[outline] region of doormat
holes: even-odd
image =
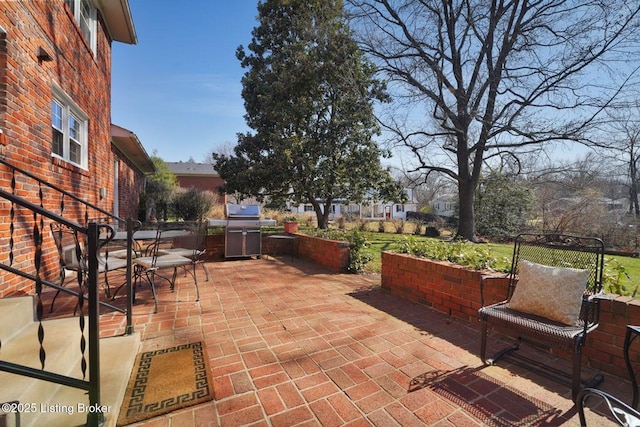
[[[175,410],[209,401],[214,398],[213,383],[206,349],[201,341],[174,347],[141,353],[137,357],[127,388],[118,419],[117,426],[123,426],[165,414]]]

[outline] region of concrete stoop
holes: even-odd
[[[64,427],[86,425],[88,410],[104,410],[106,418],[105,426],[115,426],[129,377],[140,346],[140,335],[136,333],[128,336],[104,338],[100,340],[101,396],[101,408],[90,408],[87,391],[0,371],[0,402],[20,402],[12,406],[20,410],[20,426],[59,426]],[[33,296],[0,299],[0,360],[24,365],[38,369],[42,368],[39,359],[38,322],[34,321]],[[79,317],[68,318],[43,321],[44,335],[43,347],[46,353],[45,370],[82,380]],[[4,414],[6,425],[11,426],[15,421],[14,413],[7,416],[0,408],[0,426]]]

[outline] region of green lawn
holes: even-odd
[[[370,245],[363,251],[372,258],[365,268],[367,272],[381,272],[381,252],[397,250],[401,241],[405,239],[408,235],[388,233],[365,232],[365,236]],[[622,289],[621,293],[625,295],[632,295],[637,287],[640,283],[640,258],[617,256],[606,256],[607,262],[607,266],[604,270],[613,270],[614,272],[623,271],[629,276],[621,275],[620,282]],[[510,260],[512,256],[513,244],[492,244],[488,245],[497,258],[501,258],[505,257]],[[412,236],[417,240],[426,240],[430,238],[421,236]]]

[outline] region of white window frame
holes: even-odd
[[[86,39],[93,53],[95,54],[97,49],[97,9],[92,0],[65,0],[65,2],[71,10],[76,21],[83,35]]]
[[[52,125],[52,134],[51,143],[52,157],[56,157],[81,168],[88,169],[88,132],[89,118],[66,93],[54,84],[52,91],[53,95],[51,103]],[[53,153],[53,130],[54,128],[63,135],[62,148],[62,154]],[[53,106],[54,102],[62,108],[62,123],[61,128],[54,126],[53,117]],[[71,155],[72,144],[78,145],[80,152],[78,161],[72,160]],[[72,136],[71,125],[74,121],[76,125]]]

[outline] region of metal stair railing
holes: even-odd
[[[39,349],[40,369],[13,362],[1,360],[2,341],[0,339],[0,371],[6,372],[88,391],[89,407],[100,408],[100,401],[99,307],[103,306],[126,314],[126,334],[133,334],[132,317],[132,297],[131,280],[132,274],[133,233],[140,223],[130,219],[124,220],[22,169],[14,166],[0,157],[0,163],[10,168],[11,180],[10,191],[0,187],[0,199],[10,202],[9,221],[9,235],[8,259],[0,261],[0,270],[6,272],[5,278],[14,275],[32,282],[35,292],[37,331]],[[45,286],[76,296],[79,311],[81,369],[82,378],[72,377],[46,370],[45,331],[42,296]],[[99,300],[99,278],[99,251],[115,234],[115,229],[112,225],[91,220],[90,216],[101,217],[120,225],[124,224],[127,233],[126,310]],[[45,219],[61,224],[73,230],[76,235],[75,250],[77,254],[83,253],[87,265],[86,272],[77,275],[79,292],[68,289],[46,279],[52,256],[44,250]],[[99,411],[87,411],[87,426],[99,426],[105,423],[104,414]],[[84,225],[63,217],[79,217],[78,212],[83,212]],[[59,213],[52,209],[59,202]]]
[[[21,198],[0,189],[0,196],[12,202],[12,212],[15,204],[25,208],[33,213],[33,239],[35,247],[34,261],[35,275],[2,263],[0,269],[34,281],[36,297],[36,314],[38,325],[39,354],[41,369],[6,361],[0,360],[0,370],[14,374],[85,390],[89,393],[89,406],[96,409],[100,406],[99,310],[98,271],[98,253],[100,246],[101,228],[112,236],[115,232],[111,225],[91,222],[85,227],[65,219]],[[42,249],[44,222],[44,217],[65,225],[81,235],[86,236],[87,274],[78,274],[78,280],[81,291],[78,293],[79,321],[81,336],[80,343],[82,379],[62,375],[46,370],[46,351],[44,346],[45,330],[43,323],[43,311],[42,294],[43,286],[48,286],[52,284],[41,277]],[[87,425],[96,426],[104,424],[104,414],[98,411],[87,413]],[[86,299],[88,303],[87,311],[88,329],[86,324],[84,303]],[[81,251],[80,243],[76,242],[76,251]],[[87,297],[82,291],[83,287],[87,289]],[[0,340],[0,350],[3,345]]]
[[[119,228],[124,228],[127,234],[126,245],[126,282],[125,286],[126,292],[126,311],[101,301],[100,304],[108,307],[113,310],[119,311],[126,315],[126,323],[125,334],[132,334],[134,330],[132,316],[133,297],[132,286],[133,266],[132,261],[134,244],[133,233],[140,228],[141,224],[138,220],[121,218],[77,196],[73,193],[51,183],[22,168],[14,165],[0,156],[0,165],[6,166],[11,171],[11,193],[1,189],[0,197],[10,200],[15,196],[27,201],[27,195],[18,195],[17,182],[20,176],[26,185],[29,179],[36,182],[38,189],[39,209],[43,209],[59,218],[65,217],[68,211],[70,217],[83,217],[85,226],[96,218],[112,222]],[[76,292],[47,281],[45,285],[71,295],[77,296]],[[14,209],[12,204],[11,212],[10,239],[10,245],[14,244]],[[10,252],[9,266],[13,261],[13,252]],[[50,207],[58,204],[56,212]],[[45,194],[46,189],[51,190]],[[30,195],[35,194],[32,190]],[[76,205],[68,206],[72,203]]]

